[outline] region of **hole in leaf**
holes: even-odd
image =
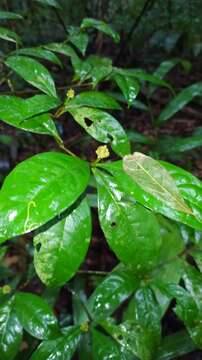
[[[111,225],[112,229],[113,228],[116,226],[116,222],[112,222]]]
[[[89,118],[85,118],[84,121],[87,127],[90,127],[93,123],[94,122],[90,119]]]
[[[35,248],[36,248],[36,251],[39,252],[41,248],[41,243],[38,243]]]

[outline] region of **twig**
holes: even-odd
[[[156,0],[146,0],[146,1],[140,13],[136,19],[135,20],[126,38],[122,44],[122,45],[118,54],[115,60],[116,64],[119,61],[121,56],[123,56],[123,55],[128,44],[135,30],[138,26],[142,18],[150,8],[154,5],[155,1]]]

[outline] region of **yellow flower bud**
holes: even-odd
[[[68,100],[70,100],[74,98],[75,96],[75,91],[71,88],[67,91],[66,96]]]
[[[12,290],[10,286],[8,285],[4,285],[2,288],[2,293],[5,295],[9,294]]]
[[[110,153],[107,146],[105,145],[101,146],[99,146],[96,151],[96,152],[98,159],[102,159],[106,158],[110,156]]]
[[[88,322],[85,322],[81,324],[80,327],[81,332],[88,332],[89,328],[89,326]]]

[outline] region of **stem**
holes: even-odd
[[[76,157],[78,156],[65,147],[63,143],[61,143],[57,138],[56,141],[59,147],[64,151],[70,155],[74,157]]]
[[[57,18],[59,23],[63,29],[66,35],[69,35],[67,29],[66,30],[66,25],[62,17],[59,12],[55,7],[54,9],[53,9]]]
[[[90,322],[94,321],[93,320],[93,319],[86,305],[77,293],[76,291],[71,288],[67,285],[67,288],[68,290],[72,295],[73,296],[79,299],[80,302]]]
[[[156,0],[146,0],[146,1],[140,13],[136,19],[135,20],[127,36],[126,37],[125,41],[123,42],[119,52],[115,60],[115,62],[119,62],[121,55],[122,57],[128,44],[134,32],[138,26],[142,18],[150,8],[154,5],[155,1]]]
[[[109,274],[109,272],[105,271],[88,270],[87,270],[80,270],[79,269],[78,274],[85,275],[94,275],[101,276],[105,276]]]

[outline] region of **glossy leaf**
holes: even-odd
[[[174,181],[170,175],[159,162],[150,157],[145,155],[137,152],[132,155],[125,157],[123,161],[123,166],[124,170],[142,189],[148,193],[153,195],[159,200],[166,204],[173,209],[178,210],[187,214],[192,214],[192,212],[186,204],[180,194]]]
[[[91,233],[91,226],[90,209],[85,199],[76,209],[65,218],[54,225],[46,231],[36,236],[34,240],[35,249],[34,258],[34,263],[36,271],[41,280],[48,286],[55,287],[63,286],[75,273],[84,259],[89,245]],[[39,250],[36,249],[40,246]]]
[[[117,360],[123,360],[123,356],[122,358],[120,353],[119,348],[116,343],[112,338],[108,337],[100,332],[96,330],[93,330],[92,335],[92,349],[93,359],[100,360],[108,359]]]
[[[130,105],[133,107],[139,110],[148,112],[149,110],[148,106],[146,106],[143,102],[138,100],[134,100],[132,104]],[[116,92],[108,91],[106,93],[110,95],[110,96],[115,98],[118,101],[123,103],[127,103],[127,101],[124,96],[120,93]]]
[[[23,128],[25,120],[27,121],[29,118],[29,122],[33,122],[30,118],[32,118],[37,115],[55,108],[60,105],[60,100],[46,95],[36,95],[32,97],[25,99],[20,98],[15,96],[3,95],[0,98],[0,119],[9,124],[16,127]]]
[[[128,139],[126,134],[124,130],[117,120],[111,115],[101,110],[97,109],[90,108],[84,107],[79,108],[69,108],[68,111],[73,116],[74,120],[80,124],[92,137],[101,142],[107,143],[111,143],[112,148],[115,152],[121,156],[128,154],[130,151],[130,147]]]
[[[139,279],[135,277],[133,273],[126,267],[122,264],[119,264],[101,283],[94,291],[88,300],[88,308],[94,319],[104,318],[114,312],[119,305],[123,302],[136,290],[139,285]]]
[[[119,184],[109,175],[96,169],[95,174],[97,183],[98,193],[98,211],[100,224],[110,246],[120,260],[131,267],[137,272],[145,272],[152,269],[157,263],[158,255],[161,244],[160,228],[154,214],[140,205],[129,201],[121,190]]]
[[[113,39],[115,43],[118,43],[120,40],[119,34],[114,30],[106,23],[104,21],[91,18],[84,18],[81,24],[81,29],[94,28],[104,33],[109,36]]]
[[[1,9],[0,14],[0,20],[13,20],[11,19],[15,20],[22,19],[24,18],[19,14],[13,12],[7,11],[2,11]]]
[[[0,237],[1,241],[20,234],[29,232],[34,229],[37,228],[72,205],[85,189],[88,183],[89,177],[89,166],[85,161],[61,153],[51,152],[47,152],[36,155],[22,162],[9,174],[5,180],[0,193]]]
[[[69,29],[68,30],[69,34],[68,40],[73,44],[81,51],[82,55],[86,55],[85,54],[88,44],[89,38],[87,33],[80,31],[80,28],[78,27],[71,26],[67,28]]]
[[[73,327],[68,327],[65,331],[63,335],[52,340],[44,341],[40,344],[36,350],[32,355],[30,359],[31,360],[68,360],[72,359],[72,357],[77,347],[81,337],[80,328],[77,326],[71,326]]]
[[[183,331],[179,331],[165,337],[162,341],[157,354],[156,360],[169,360],[177,358],[180,356],[186,355],[188,353],[194,351],[196,347],[187,332]]]
[[[80,107],[84,106],[96,108],[115,109],[121,109],[120,105],[113,98],[106,94],[102,92],[98,91],[86,91],[81,93],[80,93],[71,100],[65,102],[65,109],[67,109],[70,107]]]
[[[192,66],[190,62],[186,60],[178,58],[174,59],[172,59],[163,61],[159,66],[154,72],[153,75],[158,78],[161,79],[178,64],[180,64],[184,69],[184,70],[188,72],[191,68],[191,66]],[[154,86],[150,85],[149,90],[149,95],[151,96],[154,91],[155,91],[157,87],[153,85]]]
[[[121,90],[126,100],[127,100],[128,106],[132,105],[140,90],[140,86],[138,82],[133,78],[128,76],[124,76],[120,74],[115,74],[114,77],[113,77],[118,86]]]
[[[4,122],[8,123],[8,124],[16,127],[17,128],[27,131],[39,134],[50,135],[54,137],[60,141],[60,137],[54,122],[49,114],[44,114],[36,116],[35,116],[25,120],[16,121],[15,117],[13,117],[13,120],[9,121],[4,120]]]
[[[181,278],[183,271],[183,264],[181,260],[178,256],[183,252],[185,246],[181,234],[179,227],[176,224],[161,216],[158,216],[158,221],[159,221],[162,243],[159,256],[159,263],[150,276],[151,280],[151,285],[161,309],[162,315],[163,316],[172,298],[169,297],[162,293],[158,289],[158,282],[164,283],[166,285],[170,283],[174,284],[178,284]],[[157,284],[157,286],[154,285]]]
[[[163,136],[159,139],[157,144],[155,148],[156,148],[159,153],[162,153],[167,155],[167,156],[176,154],[177,153],[185,152],[202,146],[202,136],[200,135],[194,135],[192,136],[183,138],[181,137],[167,136]]]
[[[17,354],[21,344],[22,338],[22,326],[17,316],[15,309],[15,299],[13,296],[11,299],[4,303],[0,307],[0,360],[10,360],[14,359],[15,355]]]
[[[172,117],[175,113],[179,111],[193,99],[194,97],[202,95],[202,82],[200,82],[189,86],[185,88],[179,93],[168,103],[159,116],[156,121],[159,125],[165,122]]]
[[[12,69],[14,71],[26,81],[37,88],[44,92],[48,95],[55,97],[57,97],[55,86],[54,82],[48,70],[41,64],[37,61],[31,58],[23,56],[11,56],[5,61],[6,65]]]
[[[119,326],[122,330],[122,334],[132,351],[142,360],[153,360],[160,342],[161,338],[161,325],[160,321],[161,315],[159,306],[156,301],[151,289],[149,287],[145,287],[138,290],[135,294],[131,301],[132,309],[130,313],[129,319]]]
[[[175,182],[181,194],[188,204],[191,209],[192,209],[193,215],[189,215],[173,209],[166,204],[159,200],[151,194],[150,194],[145,191],[128,175],[123,170],[123,166],[122,161],[100,164],[98,165],[109,171],[114,176],[116,181],[118,181],[120,186],[123,191],[141,204],[154,211],[162,214],[173,220],[181,222],[201,231],[202,229],[202,215],[201,200],[202,184],[200,180],[199,180],[190,173],[172,164],[165,162],[160,162],[170,174]]]
[[[52,338],[58,335],[59,331],[59,326],[58,328],[57,320],[48,304],[45,300],[38,296],[34,294],[22,292],[17,292],[15,296],[15,307],[17,315],[24,329],[31,335],[39,339],[45,339]]]
[[[48,49],[48,50],[59,53],[66,56],[71,57],[77,56],[78,57],[72,47],[64,43],[52,43],[44,45],[44,48]]]
[[[0,27],[0,39],[6,40],[12,42],[16,43],[20,43],[21,42],[20,38],[15,32],[3,27]]]
[[[25,55],[42,59],[49,61],[53,63],[62,67],[62,64],[59,58],[52,52],[41,47],[29,47],[31,48],[26,48],[18,49],[16,53],[18,54],[16,55]]]
[[[87,59],[86,61],[91,67],[91,68],[88,75],[92,80],[93,89],[94,88],[98,85],[98,83],[105,80],[111,73],[113,69],[112,63],[111,59],[94,55],[90,55]]]
[[[56,8],[61,9],[61,7],[58,2],[59,1],[53,0],[35,0],[35,1],[47,6],[50,6]]]
[[[166,87],[171,90],[173,90],[172,89],[171,85],[167,82],[163,80],[162,80],[155,76],[151,74],[145,72],[144,70],[140,69],[127,69],[115,68],[115,71],[120,74],[124,76],[133,77],[141,81],[146,81],[154,85],[165,87]]]

